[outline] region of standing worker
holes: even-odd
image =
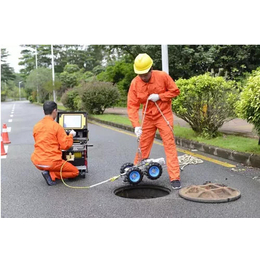
[[[180,176],[180,172],[175,141],[174,136],[172,131],[173,127],[173,114],[171,106],[172,98],[173,98],[179,95],[180,91],[171,77],[165,72],[152,69],[153,61],[147,53],[137,55],[134,62],[134,70],[137,75],[132,81],[128,92],[127,105],[128,115],[134,129],[135,133],[140,140],[141,159],[145,159],[149,157],[157,128],[163,141],[166,158],[167,169],[171,183],[173,189],[181,189]],[[139,111],[141,103],[143,106],[143,114],[145,110],[147,112],[143,116],[144,120],[141,127],[139,120]],[[164,116],[172,128],[171,130],[167,123],[154,103],[156,102]],[[135,166],[138,163],[139,153],[137,152],[134,162]]]
[[[79,175],[79,170],[75,166],[68,162],[62,159],[62,150],[66,150],[72,146],[73,142],[73,138],[77,133],[73,130],[70,131],[69,135],[67,135],[64,129],[55,121],[54,121],[57,116],[57,104],[52,101],[46,101],[43,106],[45,117],[37,123],[34,127],[33,131],[33,135],[35,142],[35,149],[31,157],[32,162],[38,169],[43,171],[42,174],[48,185],[52,186],[56,184],[55,179],[61,179],[60,170],[63,164],[62,174],[63,178],[74,178]]]

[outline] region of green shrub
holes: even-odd
[[[80,110],[79,103],[78,101],[79,97],[78,91],[75,87],[74,89],[69,89],[62,95],[61,100],[62,104],[67,108],[74,111],[79,110]]]
[[[206,74],[190,78],[191,79],[180,79],[176,81],[176,83],[180,90],[180,95],[173,100],[172,104],[174,113],[187,122],[188,122],[192,129],[198,134],[208,138],[216,137],[217,135],[218,128],[222,126],[225,121],[236,116],[235,112],[235,105],[238,95],[238,91],[236,90],[234,81],[227,81],[222,77],[213,77],[206,73]]]
[[[246,85],[241,93],[240,100],[237,104],[237,111],[240,117],[241,117],[247,120],[247,122],[251,123],[254,125],[257,132],[260,137],[260,66],[257,70],[253,71],[251,75],[248,79]]]
[[[29,103],[33,103],[33,99],[32,95],[28,97],[28,100],[31,102]]]
[[[81,87],[78,90],[79,95],[81,98],[82,103],[81,104],[83,109],[87,111],[88,113],[93,114],[103,114],[106,108],[108,108],[114,106],[117,102],[119,100],[120,96],[119,92],[116,86],[109,82],[106,82],[94,81],[92,82],[82,83]]]

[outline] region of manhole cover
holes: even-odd
[[[171,190],[161,186],[149,185],[139,185],[137,186],[127,186],[119,188],[114,191],[115,195],[119,196],[120,197],[134,199],[149,199],[161,197],[165,196],[170,194]]]
[[[227,202],[237,200],[241,195],[240,191],[222,184],[206,183],[208,184],[198,185],[193,185],[186,187],[182,188],[179,192],[179,195],[183,198],[189,200],[198,202],[213,203]]]

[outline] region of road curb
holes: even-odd
[[[247,166],[250,166],[260,168],[260,156],[258,155],[247,153],[239,152],[209,145],[190,140],[182,138],[176,137],[175,135],[175,139],[176,145],[182,147],[191,149],[195,149],[202,152],[222,158],[237,162],[237,163],[241,163]],[[103,124],[109,125],[118,128],[132,132],[134,132],[134,128],[130,126],[125,125],[111,122],[98,119],[94,118],[95,117],[88,116],[90,122],[93,121]],[[159,134],[156,134],[155,138],[161,140],[162,140]]]

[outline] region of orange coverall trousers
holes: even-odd
[[[158,129],[163,142],[163,144],[166,156],[166,160],[167,168],[170,179],[170,181],[175,180],[180,180],[180,172],[178,159],[177,154],[176,146],[173,133],[162,116],[161,116],[156,119],[152,119],[147,117],[144,118],[142,129],[142,134],[140,138],[140,146],[142,159],[149,158],[150,153],[153,143],[156,131]],[[173,116],[172,114],[169,116],[165,116],[173,129]],[[137,151],[135,158],[134,164],[138,164],[139,155]]]
[[[50,165],[34,165],[40,170],[45,170],[50,172],[51,179],[54,181],[56,180],[54,179],[61,179],[60,172],[60,170],[65,160],[58,160],[60,161],[55,161]],[[78,176],[79,172],[79,171],[75,166],[68,162],[66,162],[63,167],[62,170],[62,178],[66,179],[69,178],[74,178]]]

